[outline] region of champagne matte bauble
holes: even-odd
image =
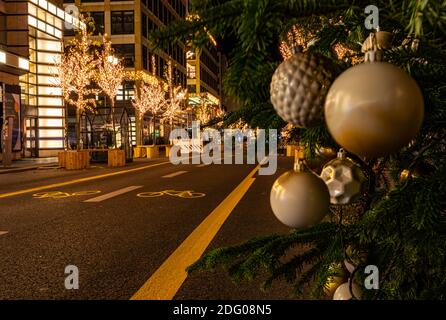
[[[392,64],[381,62],[359,64],[349,69],[335,80],[328,93],[325,105],[325,118],[328,129],[336,142],[347,150],[359,156],[368,157],[377,157],[394,153],[409,143],[415,136],[421,128],[424,112],[424,103],[421,91],[416,82],[405,72]]]
[[[346,280],[345,278],[338,276],[332,276],[328,277],[324,287],[324,293],[330,297],[333,297],[334,293],[340,285],[344,283]]]
[[[348,282],[341,284],[335,291],[333,296],[333,300],[349,300],[353,298],[349,287],[349,282]],[[352,290],[353,294],[356,299],[360,299],[362,294],[362,290],[361,289],[358,285],[353,282],[352,285]]]
[[[270,88],[271,97],[271,101],[276,111],[282,119],[299,127],[311,127],[323,124],[323,111],[325,99],[329,88],[335,77],[327,59],[320,55],[316,54],[305,54],[298,52],[291,57],[280,64],[273,75]]]
[[[270,196],[270,201],[272,209],[276,217],[284,224],[292,228],[301,228],[313,225],[321,221],[328,212],[329,208],[329,193],[326,184],[317,176],[310,172],[297,172],[292,170],[285,173],[276,180],[272,188]]]

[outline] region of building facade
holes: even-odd
[[[0,5],[0,45],[0,81],[3,89],[2,96],[2,129],[6,128],[4,124],[7,117],[13,115],[13,125],[12,144],[13,158],[26,157],[39,157],[55,156],[59,150],[64,149],[65,111],[61,91],[57,86],[57,80],[54,76],[55,72],[52,66],[59,57],[62,51],[63,30],[65,25],[78,24],[77,18],[65,12],[63,8],[45,0],[1,0]]]
[[[187,52],[187,67],[188,101],[189,107],[200,121],[206,122],[215,117],[224,109],[222,102],[222,88],[221,84],[222,72],[222,60],[221,53],[213,46],[208,46],[200,50],[191,48]]]

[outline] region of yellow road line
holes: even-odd
[[[254,181],[253,175],[256,173],[260,166],[258,165],[209,215],[188,237],[169,257],[136,293],[132,296],[131,300],[169,300],[173,298],[188,276],[185,269],[199,259],[238,203],[249,189]]]
[[[16,191],[8,193],[0,194],[0,198],[5,198],[28,193],[60,187],[80,183],[100,179],[127,173],[144,170],[145,169],[170,163],[169,161],[158,163],[136,168],[130,169],[104,174],[83,178],[54,184],[27,189],[21,190]]]

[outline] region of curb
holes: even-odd
[[[54,164],[48,164],[32,166],[19,168],[7,169],[0,170],[0,175],[2,174],[15,173],[34,170],[41,168],[58,168],[58,164],[56,163],[52,163]]]

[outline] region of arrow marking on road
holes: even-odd
[[[158,166],[171,163],[168,161],[163,162],[140,167],[131,169],[123,170],[106,174],[99,175],[78,179],[59,183],[27,189],[21,190],[16,191],[8,193],[0,194],[0,199],[3,198],[19,195],[38,191],[57,188],[58,187],[70,185],[90,181],[100,179],[132,172],[139,171],[149,168]]]
[[[185,173],[187,173],[187,171],[176,171],[178,172],[174,172],[174,173],[163,176],[162,178],[171,178],[181,175]]]
[[[187,278],[186,268],[191,265],[200,258],[218,232],[233,210],[249,189],[255,180],[254,175],[259,169],[261,165],[257,165],[243,181],[218,205],[169,257],[136,293],[132,296],[131,300],[169,300],[173,299],[175,295]]]
[[[143,187],[144,186],[128,186],[130,187],[123,188],[106,194],[93,198],[83,201],[85,202],[101,202],[120,195],[124,194]]]

